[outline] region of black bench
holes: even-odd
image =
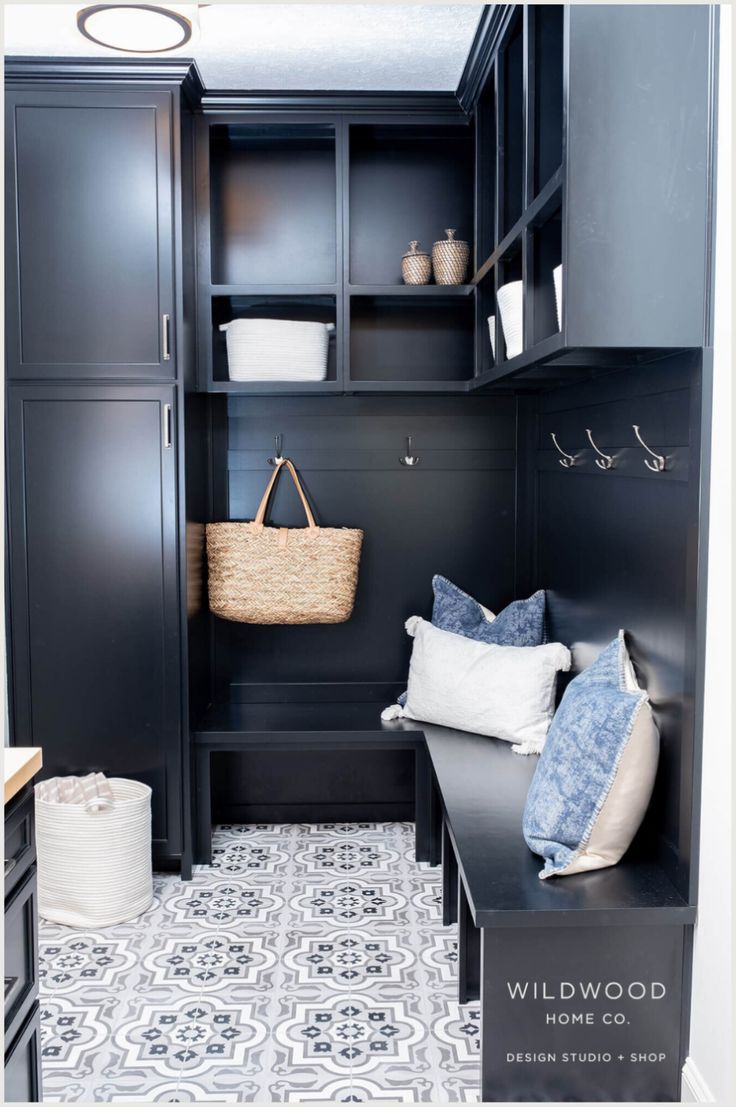
[[[231,704],[211,707],[194,733],[196,784],[195,861],[211,864],[210,758],[213,752],[271,750],[412,749],[415,757],[416,858],[443,866],[443,921],[458,923],[458,1001],[481,1001],[481,1100],[486,1101],[678,1101],[685,1035],[683,964],[697,910],[684,900],[660,864],[634,849],[614,868],[547,881],[539,881],[540,860],[528,850],[522,834],[522,813],[537,758],[515,756],[506,742],[404,719],[383,724],[378,703]]]
[[[437,836],[432,832],[435,796],[431,783],[431,773],[422,725],[405,719],[385,724],[380,720],[381,704],[374,702],[314,703],[230,703],[211,707],[193,733],[195,765],[195,801],[196,805],[194,859],[198,864],[211,864],[211,754],[218,752],[229,751],[368,750],[407,749],[414,751],[415,783],[416,856],[418,861],[438,862]]]
[[[639,847],[613,868],[544,881],[538,877],[542,862],[527,847],[522,834],[522,812],[537,758],[515,756],[506,742],[443,728],[424,726],[441,816],[433,819],[429,854],[443,853],[443,921],[459,923],[459,1001],[481,1000],[481,1100],[488,1101],[528,1100],[533,1101],[678,1101],[685,1039],[683,959],[697,911],[683,899],[663,869]]]

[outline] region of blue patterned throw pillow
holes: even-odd
[[[523,647],[543,645],[544,641],[545,591],[539,590],[527,599],[512,602],[495,617],[473,598],[442,576],[436,574],[433,579],[434,602],[432,616],[432,624],[439,628],[488,644]]]
[[[572,874],[615,865],[625,853],[638,830],[650,800],[657,769],[659,738],[646,693],[639,688],[625,643],[623,630],[615,640],[609,644],[594,662],[570,683],[555,715],[527,797],[523,820],[523,834],[531,850],[546,859],[540,878]]]
[[[432,582],[434,599],[431,623],[438,628],[489,644],[524,647],[545,644],[545,590],[539,590],[526,600],[512,602],[496,616],[472,597],[442,576],[434,575]],[[404,691],[398,698],[398,705],[405,707],[407,695]]]

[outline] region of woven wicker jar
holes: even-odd
[[[455,229],[446,229],[447,240],[435,241],[432,252],[432,261],[436,285],[455,285],[462,284],[465,279],[469,257],[469,244],[464,241],[455,240]]]
[[[409,250],[402,256],[401,269],[402,277],[405,284],[410,285],[424,285],[428,283],[431,277],[432,267],[430,255],[420,249],[420,243],[416,240],[412,240],[409,245]]]

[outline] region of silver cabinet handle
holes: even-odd
[[[169,449],[172,445],[172,405],[168,403],[163,405],[163,430],[164,448]]]
[[[162,334],[163,360],[166,361],[170,360],[169,332],[170,326],[170,314],[162,314]]]

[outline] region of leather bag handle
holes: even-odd
[[[254,521],[255,526],[263,527],[270,497],[282,468],[286,468],[289,472],[295,485],[305,511],[309,528],[318,529],[293,463],[287,458],[277,460],[276,466],[259,506]]]

